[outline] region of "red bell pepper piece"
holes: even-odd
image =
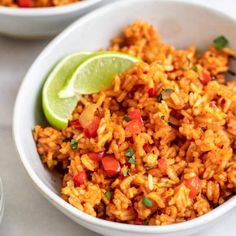
[[[119,161],[112,155],[108,156],[103,157],[101,161],[102,163],[103,168],[105,172],[108,177],[112,177],[116,175],[118,173],[119,173],[121,168],[120,165]]]
[[[78,120],[74,120],[70,122],[69,125],[70,126],[78,130],[82,130],[83,128],[81,125],[80,121]]]
[[[201,81],[203,85],[206,85],[210,82],[211,78],[209,74],[207,73],[203,73],[201,77]]]
[[[190,189],[189,197],[192,199],[194,199],[199,192],[200,192],[201,188],[200,184],[200,180],[198,176],[195,176],[189,179],[184,181],[185,186]]]
[[[126,131],[132,135],[139,134],[141,131],[143,124],[138,120],[133,120],[129,122],[128,123],[126,127]]]
[[[73,178],[73,180],[76,187],[78,187],[82,185],[86,182],[86,177],[87,179],[86,174],[86,172],[84,171],[79,172],[77,175],[76,174]]]
[[[126,131],[130,133],[132,135],[134,135],[140,133],[143,126],[144,125],[140,110],[137,109],[129,113],[128,117],[132,120],[128,122],[126,126]]]
[[[18,0],[18,3],[19,7],[24,8],[32,8],[33,6],[33,0]]]
[[[86,154],[90,157],[89,158],[95,162],[99,162],[104,155],[104,152],[96,153],[97,152],[93,152]]]
[[[148,93],[150,98],[151,97],[155,97],[156,95],[156,90],[153,86],[153,88],[149,88]]]
[[[158,162],[158,166],[160,170],[163,174],[165,174],[167,169],[167,164],[165,159],[159,159]]]
[[[145,143],[143,146],[143,149],[146,151],[144,152],[148,152],[150,148],[150,144],[149,143]]]
[[[136,120],[140,121],[141,124],[143,124],[143,122],[140,110],[139,109],[135,109],[135,110],[129,113],[129,115],[128,115],[131,120]]]
[[[87,138],[96,138],[97,136],[97,129],[99,128],[100,118],[96,117],[95,117],[91,123],[84,129],[84,133]]]

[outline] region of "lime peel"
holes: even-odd
[[[115,74],[119,74],[125,71],[134,65],[135,63],[140,61],[139,59],[124,53],[106,51],[98,52],[92,54],[89,52],[83,52],[70,55],[61,60],[54,68],[47,78],[43,88],[43,95],[42,104],[44,113],[50,125],[58,129],[62,129],[67,127],[68,121],[80,98],[80,94],[90,94],[99,92],[104,89],[110,87],[112,83],[112,79]]]
[[[67,56],[63,59],[53,68],[48,77],[43,87],[42,96],[42,104],[44,113],[50,125],[58,129],[62,129],[66,127],[69,119],[78,101],[80,96],[78,95],[72,98],[68,98],[63,100],[58,97],[58,93],[63,87],[67,78],[71,76],[81,62],[82,63],[91,53],[89,52],[82,52],[73,54]]]
[[[86,59],[77,69],[72,76],[70,80],[68,80],[64,88],[58,94],[60,98],[69,98],[74,96],[77,94],[90,94],[99,92],[103,89],[111,87],[112,79],[113,75],[121,73],[128,69],[136,63],[140,61],[140,59],[130,55],[122,53],[109,51],[105,51],[103,52],[98,52],[93,54]]]

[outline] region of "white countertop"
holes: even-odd
[[[6,38],[0,36],[0,128],[0,175],[3,180],[6,201],[5,206],[5,212],[3,220],[0,226],[0,236],[81,236],[96,236],[98,235],[83,228],[72,221],[61,213],[48,202],[35,188],[32,183],[19,159],[18,155],[15,149],[11,128],[13,107],[16,94],[23,77],[29,67],[38,54],[47,44],[50,40],[38,41],[22,41]],[[232,236],[236,235],[236,208],[219,220],[216,225],[206,231],[201,232],[198,236],[222,235],[227,236]],[[236,18],[236,1],[232,0],[193,0],[213,7],[226,13]]]

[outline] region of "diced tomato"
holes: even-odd
[[[143,149],[146,151],[144,152],[148,152],[150,148],[150,144],[149,143],[145,143],[143,146]]]
[[[139,218],[137,217],[135,220],[134,224],[137,225],[142,225],[143,223],[143,221]]]
[[[160,159],[158,160],[158,164],[160,171],[164,174],[165,174],[167,169],[167,164],[165,159]]]
[[[126,127],[126,131],[130,133],[132,135],[134,135],[140,133],[143,125],[143,122],[140,110],[137,109],[129,113],[128,117],[132,120],[128,122]]]
[[[149,88],[148,93],[150,98],[151,97],[155,97],[156,95],[156,90],[153,86],[153,88]]]
[[[195,176],[189,179],[184,181],[185,186],[190,189],[189,197],[192,199],[194,199],[199,192],[200,192],[201,188],[200,184],[200,180],[198,176]]]
[[[201,81],[203,85],[207,85],[211,79],[210,75],[207,73],[203,73],[201,77]]]
[[[18,3],[19,7],[24,8],[29,8],[33,7],[33,0],[18,0]]]
[[[86,172],[84,171],[79,172],[77,175],[76,174],[73,178],[73,180],[76,187],[78,187],[82,185],[86,182],[86,177],[87,179]]]
[[[70,126],[78,130],[82,130],[83,128],[81,125],[80,121],[78,120],[74,120],[70,122],[69,125]]]
[[[97,153],[93,152],[87,154],[91,160],[93,160],[95,162],[99,162],[104,155],[104,152]]]
[[[142,125],[143,123],[143,122],[140,110],[139,109],[135,109],[135,110],[129,113],[129,115],[128,115],[131,120],[138,120]]]
[[[141,132],[143,124],[138,120],[133,120],[129,122],[128,122],[126,127],[126,131],[132,135],[139,134]]]
[[[159,177],[163,174],[162,173],[159,168],[153,168],[149,170],[148,169],[148,173],[155,177]]]
[[[97,135],[97,130],[99,126],[100,120],[98,117],[95,117],[91,123],[84,129],[84,133],[87,138],[95,138]]]
[[[101,163],[102,161],[103,168],[105,171],[108,177],[110,177],[114,176],[118,173],[119,173],[121,168],[120,165],[119,161],[112,155],[108,156],[106,156],[102,158]]]

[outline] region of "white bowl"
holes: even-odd
[[[27,9],[23,8],[16,8],[6,7],[0,6],[0,34],[2,34],[13,37],[30,39],[43,38],[54,35],[60,32],[66,28],[70,24],[81,16],[96,8],[101,0],[83,0],[83,1],[76,3],[64,6],[57,7],[35,8],[31,8]]]
[[[102,47],[104,48],[108,46],[111,38],[119,34],[122,28],[133,21],[138,18],[149,22],[157,28],[164,41],[179,47],[186,47],[194,45],[200,49],[205,48],[217,36],[223,34],[229,39],[232,47],[236,48],[236,21],[220,13],[208,8],[189,3],[166,0],[161,1],[149,0],[130,0],[112,4],[97,10],[82,18],[69,27],[46,47],[33,64],[25,77],[18,94],[15,106],[13,131],[16,144],[21,159],[29,175],[42,194],[55,206],[76,222],[89,229],[105,235],[124,236],[171,235],[187,235],[198,231],[215,222],[217,218],[226,213],[236,205],[236,198],[235,196],[222,205],[213,210],[207,214],[193,220],[182,223],[164,226],[139,226],[110,222],[90,216],[78,210],[60,198],[57,184],[55,184],[50,173],[44,167],[36,150],[35,143],[32,137],[32,130],[35,124],[42,124],[44,120],[41,107],[41,88],[44,82],[45,77],[59,59],[68,54],[79,51],[97,50]]]

